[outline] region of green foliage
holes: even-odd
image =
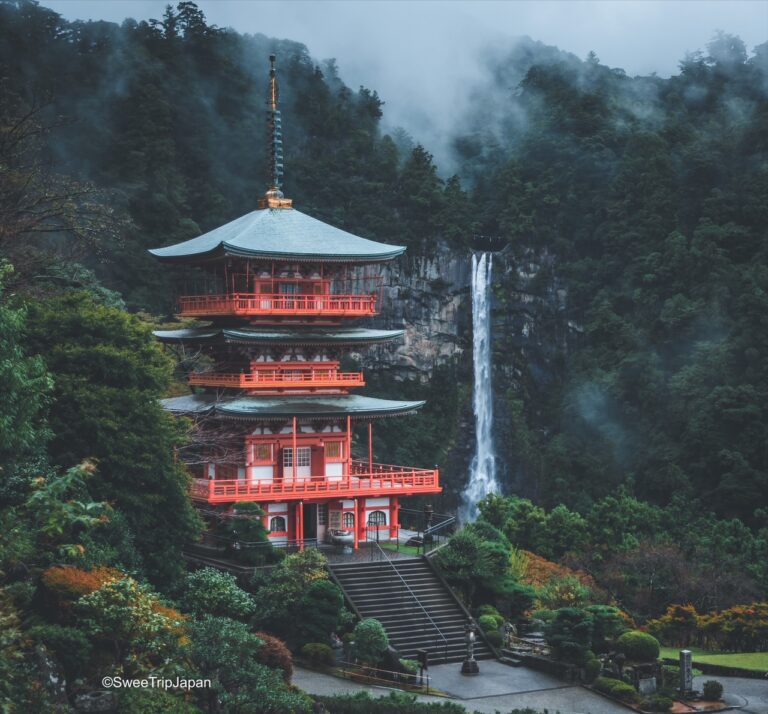
[[[336,662],[335,654],[332,648],[328,645],[322,643],[310,642],[302,646],[301,651],[302,656],[314,665],[334,666]]]
[[[600,674],[602,669],[602,665],[599,659],[592,657],[586,661],[584,668],[584,676],[586,683],[591,683],[595,681]]]
[[[499,628],[504,624],[505,619],[498,610],[498,609],[493,606],[488,604],[483,604],[477,610],[477,617],[490,616],[494,618],[496,622],[496,627]]]
[[[629,684],[619,680],[603,677],[598,677],[594,682],[592,686],[597,690],[628,703],[637,703],[642,699],[634,688]]]
[[[186,579],[186,590],[181,601],[182,607],[198,616],[208,615],[226,617],[234,619],[246,619],[255,611],[255,603],[249,594],[238,587],[235,577],[228,573],[212,568],[203,568],[188,575]]]
[[[29,635],[34,641],[42,643],[53,652],[63,667],[67,678],[71,680],[84,676],[87,672],[86,668],[90,660],[92,649],[91,643],[84,632],[78,628],[53,624],[38,625],[30,629]]]
[[[297,637],[297,630],[300,624],[296,615],[300,602],[313,583],[328,580],[327,559],[318,549],[309,548],[287,557],[276,566],[267,577],[256,575],[253,584],[255,591],[254,598],[257,606],[254,618],[259,626],[291,641]],[[322,636],[329,637],[330,631]]]
[[[499,626],[497,618],[492,615],[481,615],[478,619],[478,623],[482,630],[487,633],[494,631],[498,631]]]
[[[589,605],[583,609],[591,616],[593,621],[592,644],[591,650],[600,653],[609,651],[616,639],[628,629],[626,622],[620,610],[614,606],[602,605]]]
[[[275,562],[276,554],[268,537],[268,531],[263,523],[264,511],[258,504],[251,502],[240,502],[233,504],[231,512],[222,520],[217,529],[222,536],[228,539],[227,551],[230,557],[245,564],[257,566]]]
[[[52,384],[51,378],[47,372],[42,357],[30,357],[23,346],[25,332],[26,314],[24,309],[11,306],[6,296],[4,287],[7,279],[14,271],[7,262],[0,260],[0,354],[4,355],[0,363],[0,381],[3,385],[4,407],[0,416],[0,462],[3,466],[0,472],[0,496],[8,496],[9,479],[14,476],[14,465],[40,455],[43,451],[49,436],[44,419]]]
[[[199,714],[202,710],[193,704],[165,690],[153,688],[145,689],[122,689],[118,691],[118,706],[117,710],[119,714]]]
[[[227,618],[205,617],[190,623],[189,631],[192,642],[189,649],[190,658],[195,668],[211,680],[211,688],[199,693],[204,700],[200,706],[205,710],[218,706],[225,711],[247,711],[289,714],[309,712],[311,704],[304,694],[287,686],[281,672],[259,663],[258,654],[263,645],[262,639],[250,632],[245,624]]]
[[[721,699],[723,692],[723,686],[718,680],[707,680],[703,685],[702,689],[703,693],[703,698],[708,701],[716,701]]]
[[[371,618],[367,618],[360,621],[354,628],[353,635],[355,646],[354,650],[357,658],[361,661],[370,665],[375,666],[379,662],[389,643],[387,635],[382,625],[378,620]]]
[[[576,577],[571,575],[566,575],[558,577],[552,577],[537,592],[537,599],[543,608],[554,610],[565,607],[583,607],[592,600],[592,591]]]
[[[315,700],[323,703],[327,710],[336,714],[466,714],[463,706],[450,702],[419,702],[415,695],[402,692],[392,692],[383,697],[372,697],[368,692],[360,692],[355,694],[326,696],[316,696]],[[508,714],[534,714],[533,710],[514,710]]]
[[[336,584],[328,580],[317,580],[311,584],[302,598],[299,605],[302,616],[298,625],[299,638],[306,642],[327,641],[332,633],[338,629],[340,616],[344,603],[343,594]]]
[[[54,399],[50,413],[50,424],[55,435],[50,447],[51,458],[57,463],[76,463],[87,457],[98,459],[98,475],[88,486],[94,498],[108,500],[125,516],[150,576],[165,583],[181,574],[180,548],[195,537],[200,524],[187,495],[187,475],[173,459],[174,449],[181,443],[183,426],[172,419],[158,403],[170,381],[172,362],[152,337],[150,326],[118,309],[103,307],[81,292],[38,302],[29,311],[29,347],[45,357],[46,363],[55,380]],[[157,525],[162,523],[162,537],[158,537]]]
[[[563,661],[581,665],[586,663],[592,644],[592,636],[594,628],[594,621],[591,615],[584,610],[576,608],[564,608],[556,611],[554,619],[545,626],[545,636],[548,643],[552,648],[556,658]]]
[[[641,709],[645,711],[658,712],[666,712],[670,711],[674,704],[674,700],[671,698],[660,694],[656,694],[646,698],[641,701],[640,704]]]
[[[634,630],[623,633],[617,640],[616,644],[619,650],[624,653],[629,660],[640,662],[646,662],[655,660],[659,657],[660,646],[658,640],[650,634],[640,631]]]

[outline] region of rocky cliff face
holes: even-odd
[[[494,431],[500,481],[506,491],[535,496],[537,485],[529,445],[531,434],[545,438],[550,429],[542,405],[548,400],[562,379],[564,359],[580,329],[566,318],[567,294],[556,274],[556,260],[553,255],[509,248],[494,255],[492,340],[493,348]],[[436,365],[456,364],[456,388],[463,395],[455,419],[455,432],[445,437],[451,441],[448,456],[441,465],[445,487],[444,508],[456,505],[467,478],[468,466],[474,451],[474,422],[471,399],[472,380],[471,259],[469,252],[442,246],[429,257],[406,259],[390,268],[385,275],[385,314],[377,320],[376,326],[405,329],[406,333],[403,343],[375,349],[362,356],[366,369],[387,370],[400,381],[416,380],[427,384]]]

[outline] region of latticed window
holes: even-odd
[[[370,513],[368,517],[368,525],[376,527],[386,525],[387,520],[385,511],[377,510]]]
[[[318,504],[317,511],[317,524],[323,526],[328,524],[328,508],[327,504]]]
[[[354,528],[355,522],[354,514],[351,512],[343,512],[342,523],[344,529],[350,529]]]
[[[272,459],[272,444],[255,444],[253,450],[253,458],[254,462],[258,462],[265,463],[263,462],[271,463]]]
[[[293,466],[293,452],[292,448],[284,448],[283,451],[283,465],[285,468],[289,468]]]
[[[270,519],[269,531],[274,532],[287,532],[287,527],[286,518],[282,516],[275,516]]]
[[[333,441],[331,442],[326,442],[325,447],[325,453],[326,459],[331,460],[337,460],[342,458],[342,441]]]

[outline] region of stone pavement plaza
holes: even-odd
[[[506,713],[515,708],[529,707],[541,711],[548,709],[551,714],[558,711],[562,714],[626,714],[630,710],[578,686],[567,685],[554,677],[526,668],[513,668],[493,660],[480,661],[481,673],[475,677],[467,677],[460,674],[460,664],[456,663],[430,666],[431,685],[449,695],[451,700],[464,706],[468,712],[476,711],[485,714]],[[387,688],[362,684],[316,672],[297,666],[293,678],[294,684],[311,694],[327,695],[367,691],[373,696],[385,696],[388,692]],[[418,695],[420,701],[447,701],[442,697]]]

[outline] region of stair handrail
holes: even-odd
[[[430,535],[451,525],[456,522],[456,517],[452,516],[436,524],[430,526],[422,532],[426,535]]]
[[[395,566],[390,558],[377,542],[374,541],[373,543],[383,557],[392,568],[414,601],[419,606],[442,640],[446,663],[448,659],[448,641],[433,619],[429,614]]]

